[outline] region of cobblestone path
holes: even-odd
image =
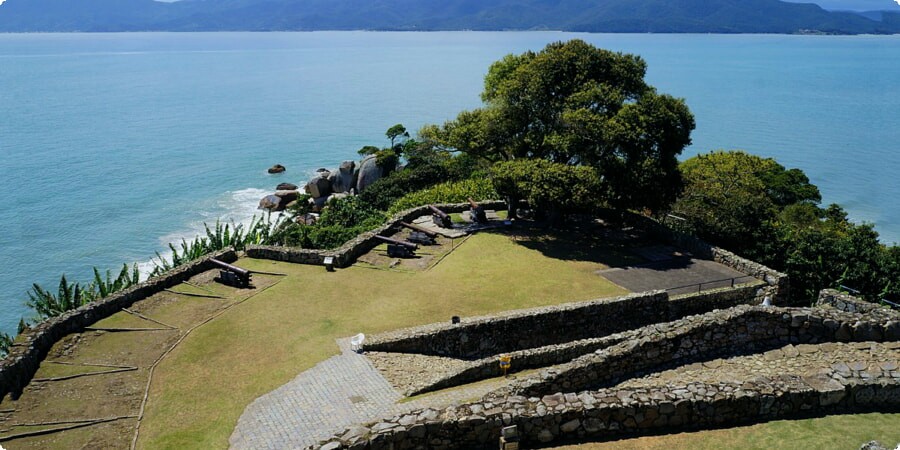
[[[442,408],[477,398],[507,383],[506,379],[484,382],[466,387],[433,393],[408,402],[398,403],[403,396],[390,385],[366,357],[349,350],[349,339],[341,339],[337,341],[341,354],[328,359],[307,370],[285,385],[257,399],[246,408],[230,438],[231,449],[298,449],[328,438],[354,424],[369,422],[425,407]]]

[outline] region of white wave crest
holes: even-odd
[[[258,209],[259,200],[272,192],[259,188],[248,188],[234,191],[228,191],[219,197],[201,205],[200,209],[195,213],[197,218],[186,225],[184,229],[166,234],[159,238],[160,246],[159,256],[167,260],[171,260],[172,252],[169,248],[169,244],[173,244],[177,249],[183,240],[190,241],[206,234],[205,226],[214,227],[216,221],[226,224],[242,225],[247,228],[254,219],[264,217],[266,213]],[[146,279],[159,263],[159,258],[155,257],[151,259],[137,263],[142,279]],[[272,217],[273,222],[276,217]]]

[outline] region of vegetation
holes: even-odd
[[[837,205],[817,206],[821,199],[819,190],[800,169],[787,169],[773,160],[737,151],[718,151],[686,160],[681,166],[686,182],[685,190],[673,207],[673,213],[686,220],[672,224],[704,239],[785,272],[791,277],[792,291],[797,300],[807,301],[814,298],[822,288],[844,285],[859,290],[865,298],[874,301],[900,295],[900,248],[881,244],[871,224],[855,224],[849,221],[843,209]]]
[[[594,210],[600,206],[598,193],[601,183],[595,171],[587,166],[572,166],[539,159],[522,159],[496,163],[491,170],[491,179],[497,194],[510,199],[510,209],[513,213],[518,199],[525,199],[531,208],[552,217],[561,213],[578,212],[588,212]]]
[[[465,180],[442,183],[423,190],[410,193],[396,201],[390,208],[388,212],[392,214],[411,208],[428,204],[447,203],[464,203],[469,197],[477,201],[489,200],[499,198],[489,178],[471,178]]]
[[[674,201],[682,185],[676,158],[689,143],[695,120],[683,100],[659,94],[643,80],[647,65],[640,57],[598,49],[580,40],[550,43],[541,51],[507,56],[490,66],[482,95],[485,107],[460,113],[456,119],[439,126],[425,127],[421,134],[438,145],[493,161],[505,161],[528,158],[541,159],[561,164],[590,166],[596,171],[599,188],[596,193],[604,202],[617,209],[663,209]]]
[[[310,249],[330,249],[339,247],[363,232],[368,231],[379,226],[384,223],[386,216],[382,213],[369,206],[358,196],[351,196],[338,199],[329,203],[322,213],[319,220],[313,225],[298,223],[291,223],[281,228],[272,235],[271,243],[288,246],[299,247]]]

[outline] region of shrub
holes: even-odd
[[[499,198],[489,178],[485,177],[478,177],[469,179],[442,183],[429,188],[408,194],[401,198],[392,205],[388,212],[392,214],[411,208],[428,204],[447,203],[459,203],[466,202],[468,198],[480,201]]]

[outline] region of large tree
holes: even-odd
[[[674,200],[681,186],[676,158],[689,143],[694,120],[683,100],[659,94],[644,81],[646,64],[640,57],[596,48],[580,40],[551,43],[541,51],[507,56],[490,66],[482,95],[485,107],[460,113],[457,118],[440,126],[426,127],[421,134],[450,149],[462,151],[493,161],[535,158],[570,165],[587,165],[594,168],[602,182],[601,197],[612,207],[662,209]]]

